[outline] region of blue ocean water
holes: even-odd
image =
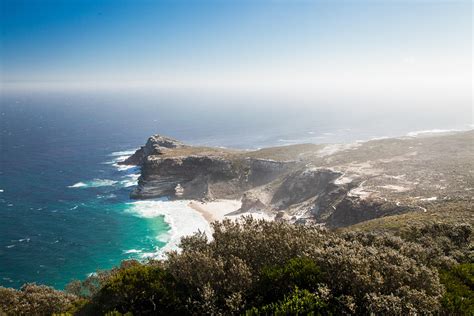
[[[82,279],[98,269],[108,269],[128,258],[140,258],[165,246],[168,239],[161,237],[172,229],[164,216],[141,216],[132,210],[135,206],[128,196],[139,170],[133,168],[122,170],[113,163],[144,143],[151,134],[160,133],[194,144],[243,148],[255,148],[304,142],[326,143],[355,141],[375,137],[403,135],[410,131],[438,128],[465,128],[471,118],[461,115],[445,115],[441,113],[420,113],[413,119],[407,119],[403,113],[378,113],[359,111],[347,113],[320,105],[311,110],[301,111],[292,106],[275,108],[271,104],[230,102],[227,106],[209,106],[186,103],[170,98],[159,98],[113,94],[36,93],[1,95],[0,115],[0,286],[18,287],[27,282],[36,282],[62,288],[72,279]]]

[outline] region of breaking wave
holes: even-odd
[[[132,150],[121,151],[113,152],[110,154],[108,155],[112,157],[125,156],[127,157],[135,153],[136,149],[132,149]]]
[[[97,187],[112,186],[119,182],[118,181],[106,179],[92,179],[94,180],[83,182],[79,182],[72,185],[68,186],[68,188],[93,188]]]
[[[177,250],[182,237],[190,235],[198,231],[204,232],[209,238],[212,235],[210,226],[203,216],[187,205],[191,202],[186,200],[174,201],[169,201],[166,199],[157,200],[137,201],[129,203],[128,211],[137,216],[145,218],[153,218],[163,216],[165,221],[171,227],[168,232],[156,237],[160,241],[167,242],[163,248],[157,249],[156,253],[147,253],[142,255],[142,257],[155,257],[162,258],[167,251]]]

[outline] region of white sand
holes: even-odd
[[[210,223],[216,221],[221,221],[227,218],[230,219],[237,219],[243,216],[251,216],[257,219],[273,220],[273,216],[261,211],[257,212],[246,212],[235,215],[228,215],[237,210],[241,207],[241,201],[237,200],[216,200],[211,202],[206,202],[192,201],[187,205],[192,208],[198,212]]]

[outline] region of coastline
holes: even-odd
[[[269,221],[274,221],[274,216],[270,215],[265,212],[261,211],[242,212],[237,214],[235,212],[241,208],[242,202],[239,200],[232,200],[220,199],[214,201],[208,202],[204,202],[193,200],[189,202],[188,206],[197,212],[210,224],[216,221],[221,221],[225,219],[229,219],[234,220],[238,219],[244,216],[251,216],[255,219],[261,219]]]
[[[226,215],[238,210],[241,206],[241,200],[218,200],[210,202],[202,202],[193,200],[189,202],[188,206],[197,212],[200,213],[209,224],[216,221],[221,221],[226,218],[235,218],[235,215],[231,216]]]
[[[205,232],[207,236],[212,238],[212,222],[221,221],[227,219],[236,220],[244,216],[251,216],[257,219],[274,220],[274,214],[270,214],[263,211],[250,211],[239,213],[235,212],[240,209],[242,205],[241,200],[229,199],[221,199],[204,202],[200,200],[180,200],[172,201],[165,199],[147,199],[128,202],[134,206],[132,211],[140,217],[151,218],[158,216],[164,216],[165,222],[169,225],[170,229],[167,233],[158,238],[167,244],[152,254],[148,253],[147,255],[161,257],[168,251],[173,250],[177,250],[181,238],[191,234],[198,230]],[[381,138],[372,138],[361,142],[352,142],[348,144],[343,143],[327,144],[317,153],[323,156],[334,154],[340,151],[360,146],[364,143]],[[118,170],[126,173],[139,171],[140,167],[133,165],[119,165],[120,162],[125,160],[133,150],[116,152],[110,154],[115,158],[110,162]],[[456,130],[445,130],[438,129],[434,130],[429,130],[412,132],[404,136],[392,137],[394,139],[426,137],[428,135],[440,135],[461,132]],[[132,179],[134,183],[136,186],[136,179]]]

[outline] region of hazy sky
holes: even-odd
[[[187,91],[206,91],[214,93],[271,93],[312,98],[324,96],[385,96],[397,94],[408,98],[449,99],[472,103],[472,1],[264,1],[169,1],[73,0],[57,1],[35,0],[2,0],[0,17],[1,31],[1,81],[3,89],[122,89],[127,87]]]

